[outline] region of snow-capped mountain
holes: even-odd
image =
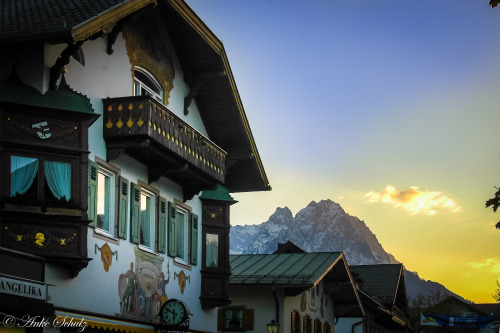
[[[277,249],[278,243],[292,242],[307,252],[344,252],[349,265],[379,264],[398,263],[394,256],[386,252],[375,236],[363,221],[346,213],[339,204],[329,200],[323,200],[317,203],[313,201],[309,205],[298,212],[295,217],[288,208],[277,208],[269,220],[258,225],[232,226],[230,233],[230,253],[235,254],[251,254],[272,253]],[[440,291],[449,294],[454,294],[439,283],[423,280],[415,272],[405,271],[405,277],[408,295],[411,299],[419,294],[426,295],[432,292]]]

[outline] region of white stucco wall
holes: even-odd
[[[87,268],[83,269],[76,278],[71,279],[66,269],[48,264],[46,271],[46,282],[56,286],[49,289],[50,302],[56,307],[114,316],[120,314],[120,302],[118,288],[119,276],[129,270],[131,262],[135,262],[137,246],[129,241],[130,231],[127,225],[127,240],[107,239],[102,236],[96,236],[93,228],[88,228],[88,257],[92,258]],[[85,58],[85,67],[71,57],[65,77],[68,84],[72,89],[89,97],[95,112],[102,115],[102,99],[108,97],[132,96],[133,79],[124,39],[120,33],[113,47],[114,52],[111,56],[106,53],[106,37],[85,42],[82,47]],[[190,324],[191,329],[213,332],[217,329],[217,310],[202,310],[199,299],[201,284],[201,227],[198,234],[198,265],[187,268],[174,263],[172,258],[162,254],[163,261],[161,270],[169,281],[165,289],[168,297],[182,300],[188,305],[192,313]],[[188,94],[189,88],[184,82],[181,68],[177,56],[173,53],[175,72],[174,86],[170,94],[169,109],[203,134],[207,135],[194,100],[186,117],[183,113],[184,97]],[[135,183],[139,180],[147,182],[148,178],[147,169],[143,164],[125,155],[121,155],[116,159],[109,162],[119,168],[122,176]],[[89,131],[89,157],[92,161],[97,157],[106,160],[106,146],[102,135],[103,131],[102,116],[91,127]],[[175,199],[182,201],[183,195],[181,187],[162,176],[158,181],[149,185],[160,191],[160,195],[171,201]],[[44,81],[38,85],[47,89],[49,76],[48,71],[66,45],[46,45],[45,52]],[[100,249],[106,242],[114,254],[108,271],[104,271]],[[200,199],[196,196],[185,203],[201,220],[202,215]],[[175,275],[182,271],[189,279],[183,294]]]
[[[280,333],[289,333],[291,330],[291,312],[297,312],[302,316],[308,315],[313,320],[319,319],[322,323],[328,322],[331,325],[333,333],[335,332],[334,322],[335,323],[333,302],[331,296],[323,293],[322,283],[320,283],[320,291],[314,302],[311,301],[311,293],[309,290],[305,291],[305,304],[302,293],[294,297],[290,296],[285,297],[284,289],[278,288],[276,292],[279,304],[279,313]],[[261,333],[266,331],[266,326],[273,318],[275,320],[276,304],[271,287],[260,287],[238,286],[233,285],[230,289],[230,296],[232,300],[231,306],[241,306],[250,309],[254,309],[254,330],[249,332]],[[321,298],[323,301],[323,310],[321,310]]]
[[[254,330],[249,332],[253,332],[260,333],[267,332],[267,324],[276,317],[276,304],[272,289],[268,288],[248,286],[236,287],[231,286],[230,291],[230,297],[232,300],[231,307],[239,307],[239,306],[254,310]],[[280,317],[278,321],[282,322],[283,303],[284,295],[283,290],[277,290],[276,293],[278,298],[280,311]],[[287,332],[284,331],[282,326],[280,326],[280,333]]]

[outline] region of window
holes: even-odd
[[[303,332],[306,333],[313,333],[312,330],[312,321],[310,317],[306,315],[303,319]]]
[[[17,197],[30,200],[43,201],[50,204],[58,201],[67,202],[71,199],[72,184],[71,165],[69,162],[58,161],[40,157],[32,157],[11,155],[10,160],[10,198]]]
[[[126,228],[128,205],[128,191],[129,181],[119,175],[120,170],[117,168],[96,157],[96,162],[89,160],[88,211],[88,218],[93,221],[88,225],[94,227],[96,233],[109,237],[113,237],[117,236],[122,239],[126,239]]]
[[[254,319],[254,310],[241,307],[227,307],[229,308],[218,309],[218,331],[250,331],[254,329],[253,325]]]
[[[166,253],[166,235],[167,211],[167,200],[159,195],[159,191],[147,185],[131,183],[131,195],[130,200],[131,204],[130,213],[130,228],[131,232],[130,241],[139,245],[139,248],[149,251],[162,253]]]
[[[176,226],[175,230],[176,246],[176,257],[180,259],[185,262],[187,262],[188,244],[188,240],[187,227],[188,221],[187,217],[189,213],[183,209],[178,207],[176,211],[176,220],[175,224]]]
[[[317,320],[314,320],[314,333],[322,333],[322,330],[323,326],[320,320],[319,319],[315,319]]]
[[[198,215],[190,213],[189,208],[183,205],[177,204],[177,205],[169,202],[169,209],[170,213],[168,221],[168,255],[175,258],[177,262],[188,265],[188,264],[197,265],[198,247]]]
[[[331,333],[331,327],[329,323],[327,322],[325,322],[324,325],[324,330],[323,328],[324,333]]]
[[[141,188],[140,197],[140,215],[139,219],[140,229],[140,241],[139,243],[154,251],[154,245],[155,221],[154,204],[155,198],[154,194]]]
[[[291,311],[291,333],[301,333],[301,328],[300,324],[301,320],[301,316],[297,311],[293,311],[292,313]]]
[[[115,175],[107,170],[99,168],[97,183],[98,184],[97,193],[97,228],[101,229],[110,234],[112,234],[114,230],[112,228],[114,220],[114,205],[112,204],[115,200]]]
[[[219,266],[219,234],[207,233],[206,236],[206,259],[205,257],[206,263],[206,267],[211,268],[218,268]]]
[[[134,96],[150,96],[163,104],[163,89],[154,76],[144,69],[140,67],[135,67],[134,72]]]

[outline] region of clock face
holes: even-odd
[[[166,301],[163,307],[161,315],[166,324],[171,325],[177,325],[181,323],[185,320],[187,315],[185,306],[180,301],[173,299]]]

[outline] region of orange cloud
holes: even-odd
[[[433,215],[437,214],[439,210],[446,209],[454,213],[459,211],[460,207],[450,198],[444,195],[440,192],[432,191],[422,191],[417,187],[408,187],[410,188],[400,190],[389,184],[383,192],[379,192],[371,191],[365,194],[366,201],[373,203],[386,203],[394,205],[394,207],[402,207],[407,210],[413,215],[418,214]]]

